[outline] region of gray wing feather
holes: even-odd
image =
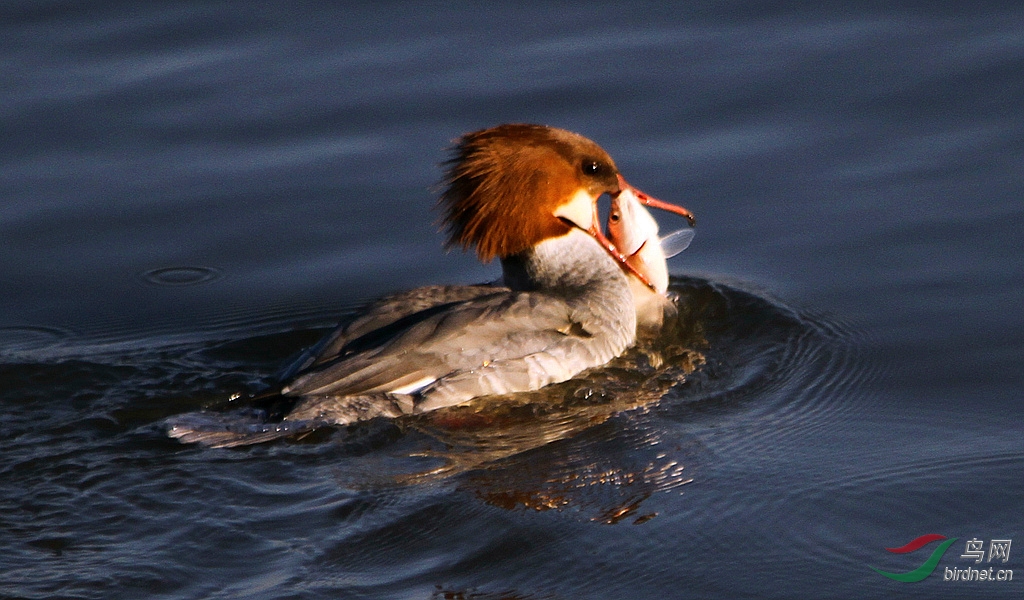
[[[322,362],[300,375],[283,390],[286,395],[321,395],[344,396],[392,391],[415,382],[437,380],[453,373],[483,368],[485,364],[520,358],[540,352],[561,342],[574,327],[567,304],[559,298],[540,293],[496,291],[492,287],[490,295],[478,295],[469,301],[446,303],[445,310],[415,318],[419,313],[402,317],[409,321],[385,341],[352,354],[346,354],[344,346],[333,359]],[[370,332],[352,341],[350,345],[374,333]],[[392,322],[388,326],[398,326],[400,319]]]
[[[365,306],[356,318],[335,330],[309,349],[287,368],[281,376],[282,380],[290,380],[302,372],[317,366],[337,359],[349,344],[376,331],[393,326],[396,322],[427,310],[448,304],[462,302],[498,292],[509,292],[507,288],[486,284],[467,286],[427,286],[383,297]]]

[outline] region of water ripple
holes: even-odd
[[[142,279],[147,283],[160,286],[188,286],[209,283],[221,277],[221,273],[217,268],[200,266],[176,266],[153,269],[141,274]]]
[[[0,353],[35,350],[55,345],[72,336],[71,332],[63,329],[44,326],[24,325],[20,326],[6,326],[0,327]]]

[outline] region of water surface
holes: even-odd
[[[1011,3],[796,4],[696,3],[679,6],[611,2],[514,7],[499,3],[351,5],[13,2],[0,9],[0,240],[0,597],[423,598],[821,597],[1019,597],[1021,582],[943,582],[943,567],[966,568],[963,540],[1022,539],[1024,264],[1016,243],[1024,216],[1024,10]],[[700,221],[694,245],[670,263],[682,319],[646,352],[632,351],[608,370],[544,393],[530,404],[497,404],[396,423],[377,423],[236,451],[184,446],[162,435],[163,418],[201,408],[233,409],[246,392],[272,380],[288,359],[370,298],[416,285],[489,281],[498,268],[443,249],[432,208],[446,146],[462,132],[510,121],[540,122],[575,130],[603,144],[632,184],[691,209]],[[930,577],[916,584],[894,582],[870,570],[911,571],[933,547],[901,556],[885,552],[927,532],[958,538]],[[1007,565],[1024,582],[1024,553],[1012,547]]]

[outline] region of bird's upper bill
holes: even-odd
[[[624,256],[602,233],[596,200],[605,193],[613,197],[628,189],[646,206],[663,209],[683,216],[693,225],[693,215],[684,208],[655,199],[630,186],[620,174],[611,157],[593,141],[572,132],[540,125],[506,124],[468,134],[460,138],[454,147],[444,182],[446,188],[439,201],[443,222],[449,234],[448,246],[474,247],[482,261],[511,256],[528,250],[546,239],[564,235],[576,227],[590,234],[627,270],[649,285],[645,276],[628,265]]]

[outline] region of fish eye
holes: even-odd
[[[581,166],[582,172],[586,175],[591,176],[599,174],[603,169],[603,165],[596,160],[588,159],[584,159]]]
[[[609,217],[610,221],[614,222],[618,222],[620,220],[621,216],[616,212],[609,214]]]

